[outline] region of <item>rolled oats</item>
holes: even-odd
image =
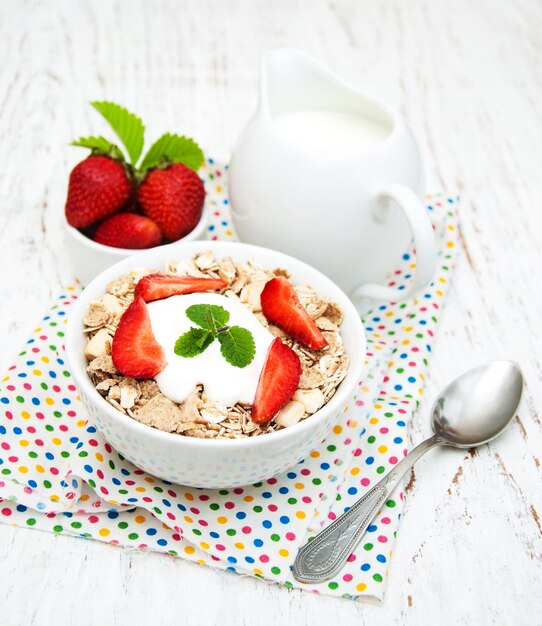
[[[231,284],[234,280],[236,276],[237,272],[235,265],[230,257],[224,257],[220,263],[218,269],[219,277],[223,280]]]
[[[116,369],[110,355],[103,355],[105,356],[100,356],[92,360],[87,367],[87,372],[91,377],[91,379],[98,378],[102,381],[114,374],[120,376],[120,373]]]
[[[117,317],[121,316],[125,308],[119,299],[115,296],[109,293],[107,293],[102,296],[101,301],[102,304],[108,313],[109,314]]]
[[[103,392],[108,392],[110,388],[118,384],[119,380],[118,378],[108,378],[104,380],[103,380],[95,385],[96,391],[97,389],[100,393]]]
[[[333,302],[328,302],[325,311],[323,315],[332,322],[338,326],[342,323],[344,316],[343,312],[339,305]]]
[[[132,378],[123,378],[121,381],[119,386],[120,390],[120,396],[119,401],[122,407],[126,409],[130,409],[134,407],[140,395],[140,391],[138,381]]]
[[[102,327],[108,320],[110,315],[104,303],[100,301],[95,301],[90,304],[84,317],[83,322],[87,327],[96,328]]]
[[[134,412],[135,419],[145,424],[167,432],[180,432],[185,421],[182,409],[175,403],[160,393],[149,400],[149,402],[139,409]]]
[[[318,328],[323,331],[338,331],[339,327],[328,318],[322,316],[315,319],[315,323]]]
[[[241,302],[249,307],[253,313],[260,312],[261,310],[261,294],[268,279],[264,280],[259,280],[251,282],[245,285],[241,291],[240,296]]]
[[[281,268],[275,268],[272,272],[274,276],[279,277],[283,277],[287,279],[291,279],[291,274],[287,269]]]
[[[303,369],[298,387],[300,389],[312,389],[323,386],[324,381],[324,374],[316,367],[305,367]]]
[[[197,266],[193,259],[183,259],[176,264],[175,274],[186,276],[200,277],[204,277],[205,275]]]
[[[199,270],[204,271],[218,268],[214,255],[211,250],[202,253],[195,256],[194,261]]]

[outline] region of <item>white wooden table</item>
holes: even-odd
[[[64,257],[61,226],[68,173],[83,153],[66,145],[81,134],[105,131],[87,101],[107,98],[124,104],[142,115],[153,138],[167,129],[194,135],[210,154],[227,156],[237,135],[256,105],[259,53],[273,46],[297,46],[316,56],[349,81],[391,102],[409,119],[426,153],[429,188],[462,193],[461,234],[464,249],[440,328],[424,406],[410,429],[415,442],[428,433],[428,403],[440,387],[471,364],[495,357],[510,357],[522,364],[527,380],[525,403],[516,421],[501,439],[474,454],[443,450],[427,456],[416,466],[391,567],[386,600],[382,607],[312,596],[157,555],[130,552],[107,545],[0,525],[0,624],[206,624],[433,624],[542,624],[542,388],[541,277],[542,217],[542,5],[536,0],[422,0],[381,2],[377,0],[179,1],[1,1],[0,14],[0,369],[4,369],[62,282]]]

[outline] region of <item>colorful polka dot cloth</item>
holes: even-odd
[[[402,303],[378,305],[364,317],[368,341],[366,373],[355,394],[339,416],[331,434],[308,458],[282,475],[247,487],[216,491],[188,488],[155,478],[122,459],[88,421],[64,360],[63,341],[66,319],[79,288],[68,287],[39,323],[2,382],[0,389],[0,522],[104,541],[116,545],[164,552],[218,568],[259,577],[290,587],[347,598],[382,597],[402,506],[403,494],[397,491],[384,507],[341,573],[333,580],[316,585],[297,583],[289,571],[299,547],[324,525],[344,511],[407,453],[406,427],[423,391],[425,374],[456,251],[456,199],[439,195],[427,198],[439,243],[439,260],[434,282],[422,296]],[[209,160],[203,171],[210,214],[208,237],[213,239],[234,238],[229,215],[224,166]],[[408,283],[415,266],[410,252],[405,252],[401,265],[388,283],[401,287]]]

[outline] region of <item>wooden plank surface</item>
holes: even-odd
[[[542,131],[542,5],[536,0],[410,0],[398,0],[158,1],[0,1],[0,368],[5,369],[27,333],[69,273],[62,241],[62,213],[69,169],[81,158],[81,152],[66,145],[80,134],[105,130],[86,102],[104,98],[120,102],[142,115],[151,137],[169,129],[194,135],[209,153],[226,158],[240,130],[257,103],[258,55],[272,46],[294,46],[307,50],[349,81],[389,101],[408,118],[424,150],[430,189],[462,193],[461,234],[464,249],[440,328],[425,401],[410,430],[413,442],[428,434],[428,405],[439,388],[472,364],[495,357],[513,358],[523,366],[527,381],[525,403],[515,423],[501,439],[472,455],[452,450],[434,451],[420,462],[411,481],[383,607],[315,597],[156,555],[137,553],[85,541],[0,526],[0,624],[144,624],[351,624],[542,624],[542,367],[541,363]]]

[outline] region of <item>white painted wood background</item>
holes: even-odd
[[[165,129],[193,134],[211,155],[227,156],[236,137],[257,102],[258,58],[263,49],[287,45],[303,48],[351,82],[389,101],[409,119],[425,151],[430,188],[462,193],[461,232],[464,249],[439,332],[425,404],[410,428],[413,442],[428,434],[428,403],[440,387],[472,364],[498,356],[517,359],[527,378],[526,400],[517,420],[501,439],[472,455],[448,449],[431,453],[419,463],[410,486],[383,607],[318,597],[211,570],[163,556],[130,552],[102,544],[0,525],[0,624],[233,624],[237,625],[404,624],[542,624],[542,382],[542,278],[542,6],[538,0],[350,0],[333,0],[63,1],[0,1],[0,369],[6,368],[41,312],[60,288],[65,260],[60,226],[69,170],[83,155],[66,144],[81,134],[105,130],[86,102],[107,97],[140,113],[154,138]]]

